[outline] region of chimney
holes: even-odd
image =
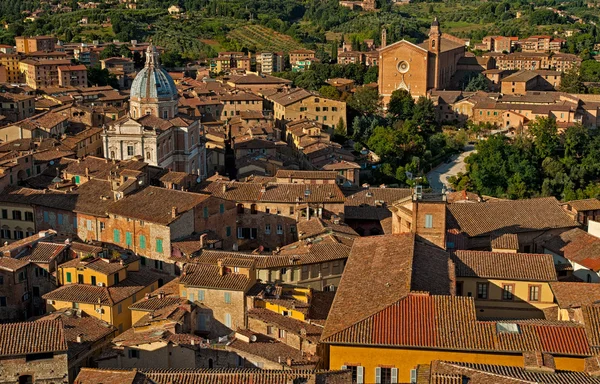
[[[119,262],[122,267],[124,264],[124,262],[122,258]]]
[[[222,186],[222,191],[223,193],[227,192],[227,186],[224,182]]]
[[[207,233],[204,233],[200,235],[200,240],[199,238],[200,244],[200,248],[204,248],[204,247],[206,244],[206,242],[208,235]]]
[[[223,259],[219,259],[218,258],[217,263],[219,270],[220,277],[225,275],[225,269],[223,265]]]
[[[523,353],[524,365],[525,370],[532,372],[543,373],[555,373],[556,368],[553,356],[547,353],[543,353],[539,351],[529,351]]]
[[[291,367],[293,362],[293,359],[289,358],[286,359],[286,364]]]
[[[261,193],[266,193],[266,186],[267,185],[263,184],[261,186]]]
[[[159,300],[160,299],[164,299],[165,296],[165,292],[164,291],[160,291],[158,295]]]
[[[600,377],[600,356],[594,356],[585,359],[584,370],[587,373],[591,376],[596,377]]]
[[[146,293],[145,296],[145,300],[149,300],[150,298],[150,293]]]
[[[85,176],[88,177],[89,177],[89,167],[86,167],[85,170]]]
[[[83,341],[83,336],[85,335],[81,334],[78,334],[76,339],[77,343],[82,343]]]
[[[173,219],[177,217],[177,207],[174,207],[173,205],[172,210],[172,217]]]

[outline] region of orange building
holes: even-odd
[[[382,47],[379,51],[379,92],[383,97],[384,105],[388,102],[392,92],[398,89],[404,89],[408,91],[415,97],[427,95],[427,91],[433,89],[442,89],[449,86],[451,77],[456,72],[458,60],[465,55],[465,45],[463,40],[450,35],[441,33],[437,18],[433,21],[429,34],[429,39],[419,45],[403,40],[387,46],[385,40],[385,30],[382,39]]]

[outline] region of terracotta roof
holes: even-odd
[[[71,302],[97,304],[99,299],[103,305],[113,305],[120,302],[145,288],[158,280],[158,275],[145,271],[143,272],[128,272],[127,279],[115,285],[108,287],[104,287],[81,284],[68,284],[48,293],[43,296],[44,299]]]
[[[314,179],[335,180],[337,177],[337,172],[331,171],[309,171],[293,170],[289,170],[279,169],[276,173],[275,178],[281,178],[306,179]]]
[[[243,274],[235,273],[229,273],[222,275],[219,272],[219,267],[215,265],[199,264],[188,264],[184,270],[185,274],[181,276],[180,283],[186,286],[201,287],[221,289],[245,291],[249,288],[250,280],[248,277]]]
[[[430,368],[431,376],[431,381],[427,381],[427,384],[461,384],[465,382],[476,384],[490,383],[501,384],[600,384],[600,378],[591,375],[585,372],[558,370],[553,372],[541,371],[518,366],[512,366],[442,361],[433,361]],[[453,378],[456,377],[457,381],[449,381],[449,377]]]
[[[45,321],[59,319],[63,322],[64,332],[68,347],[69,358],[76,358],[78,354],[89,351],[93,344],[115,332],[116,328],[106,322],[84,314],[80,316],[75,315],[72,310],[56,311],[37,320],[38,321]],[[81,336],[81,341],[78,341],[78,336]]]
[[[497,230],[506,233],[516,233],[551,229],[556,228],[568,228],[578,226],[561,207],[554,197],[540,198],[510,201],[499,201],[492,203],[452,204],[448,205],[448,228],[455,228],[460,230],[468,236],[473,237],[483,235],[490,235]]]
[[[241,75],[231,76],[227,82],[237,85],[267,84],[290,84],[292,81],[285,79],[267,75],[261,75],[261,76],[253,74],[247,74]]]
[[[511,322],[482,322],[476,320],[476,312],[473,298],[469,297],[416,295],[411,294],[345,329],[324,338],[325,342],[336,344],[361,344],[434,349],[482,351],[499,351],[515,353],[526,351],[539,351],[556,355],[590,356],[592,352],[584,327],[568,322],[557,322],[549,323],[541,321]]]
[[[350,226],[341,223],[337,224],[330,221],[327,221],[317,217],[314,217],[309,220],[302,220],[297,223],[297,228],[300,241],[301,240],[314,237],[319,235],[333,233],[342,236],[358,237],[358,234]]]
[[[491,248],[494,249],[517,250],[519,250],[519,246],[518,235],[514,234],[493,234],[491,241]]]
[[[379,221],[391,216],[391,211],[386,207],[394,202],[411,196],[411,190],[402,188],[371,188],[351,189],[343,189],[346,196],[345,205],[345,220],[375,220]]]
[[[108,208],[113,202],[113,196],[111,190],[111,182],[107,180],[101,180],[93,179],[78,186],[73,195],[70,195],[76,200],[74,209],[72,211],[97,216],[106,217]]]
[[[351,381],[350,371],[336,371],[288,369],[282,370],[234,369],[180,369],[152,370],[138,369],[133,371],[109,369],[82,368],[74,384],[139,384],[151,382],[158,384],[286,384],[296,381],[312,381],[330,384],[343,384]]]
[[[600,210],[600,200],[595,198],[591,198],[593,199],[575,200],[564,203],[564,205],[569,206],[573,209],[577,211]]]
[[[120,262],[113,261],[103,258],[98,257],[82,260],[78,258],[70,260],[64,263],[59,265],[59,268],[87,268],[91,270],[96,271],[108,275],[113,274],[123,269],[127,268],[125,263],[121,264]],[[128,257],[136,258],[135,260],[139,259],[138,257],[133,255]]]
[[[44,320],[46,321],[27,322],[0,324],[0,356],[11,356],[37,353],[60,352],[66,352],[68,348],[62,321],[58,320]]]
[[[192,193],[150,186],[127,196],[110,205],[108,209],[109,213],[159,224],[168,225],[176,219],[183,213],[193,209],[198,205],[211,196],[204,194]],[[175,218],[172,214],[172,206],[177,209]]]
[[[265,187],[265,192],[261,191],[263,185],[256,183],[226,182],[217,181],[209,184],[204,190],[217,197],[232,201],[251,201],[291,203],[292,202],[314,202],[337,203],[344,201],[344,195],[336,184],[310,184],[276,183],[268,183]],[[223,186],[227,189],[223,192]]]
[[[593,284],[581,282],[552,282],[550,286],[554,294],[555,299],[560,308],[568,309],[569,308],[597,304],[600,299],[600,284]]]
[[[358,169],[362,168],[356,163],[344,160],[333,163],[330,163],[323,166],[322,169],[326,170],[330,170],[334,171],[346,169]]]
[[[318,356],[310,355],[276,340],[261,334],[255,334],[257,341],[250,343],[237,339],[230,343],[227,348],[228,350],[241,351],[270,361],[274,363],[279,363],[280,359],[284,363],[288,358],[292,359],[292,368],[306,369],[315,368],[319,360]]]
[[[475,251],[466,251],[460,250],[453,253],[453,258],[456,265],[456,275],[459,277],[470,277],[532,281],[543,281],[548,282],[557,280],[552,256],[548,254],[501,253],[499,252]]]
[[[414,252],[414,235],[409,234],[362,237],[355,240],[349,257],[323,333],[325,339],[359,321],[365,317],[377,312],[407,295],[411,288],[412,262],[412,256]],[[394,255],[394,261],[390,260],[390,255]]]
[[[319,339],[320,339],[323,328],[309,323],[285,316],[267,309],[258,308],[248,310],[248,317],[259,320],[265,323],[271,324],[301,336],[314,343],[318,343]],[[302,335],[303,330],[307,332],[303,335]]]
[[[33,262],[45,263],[49,263],[51,261],[67,248],[67,245],[63,244],[56,243],[38,242],[35,247],[31,254],[26,259]]]
[[[559,235],[552,236],[547,240],[542,242],[543,247],[568,259],[594,271],[600,271],[600,239],[578,228],[564,232]]]
[[[12,257],[0,257],[0,269],[10,271],[16,271],[27,266],[30,262],[27,260],[11,258]]]

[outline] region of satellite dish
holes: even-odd
[[[252,335],[250,338],[250,339],[252,342],[256,342],[257,341],[257,337],[256,335]]]
[[[201,178],[199,175],[196,180],[197,183],[200,183],[201,182]]]
[[[54,165],[54,161],[52,159],[49,163],[50,165]]]

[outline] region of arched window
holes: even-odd
[[[244,205],[242,204],[237,204],[237,213],[239,214],[243,214],[244,212]]]
[[[112,151],[110,153],[110,158],[113,159],[115,158],[115,153],[116,152]]]
[[[149,160],[151,159],[151,153],[148,151],[146,154],[146,159]]]
[[[208,364],[208,368],[211,369],[212,369],[214,364],[213,363],[213,359],[210,359],[209,357]]]
[[[251,209],[250,207],[251,212],[249,213],[253,214],[257,214],[257,205],[255,204],[251,204]]]

